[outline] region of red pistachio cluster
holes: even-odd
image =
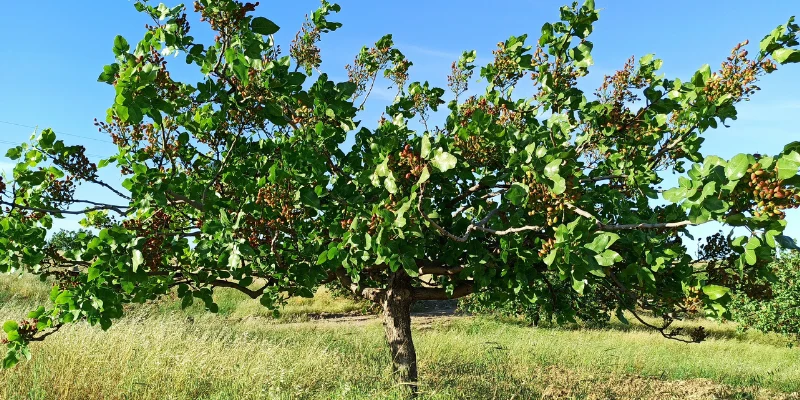
[[[24,320],[20,322],[17,331],[20,336],[24,339],[28,339],[32,338],[35,333],[38,332],[38,319],[34,319],[32,320]],[[0,344],[7,344],[10,342],[5,338],[0,339]]]
[[[396,165],[400,172],[406,180],[412,179],[412,177],[419,177],[423,170],[425,165],[423,160],[419,155],[412,151],[410,145],[406,144],[400,154],[399,160],[398,160]],[[403,175],[403,171],[408,171]]]
[[[123,226],[127,229],[132,231],[139,237],[144,238],[144,243],[141,248],[142,253],[145,265],[152,271],[158,271],[164,252],[163,245],[172,225],[173,220],[172,215],[166,212],[162,209],[157,209],[150,217],[144,220],[138,219],[130,219],[123,221]]]
[[[754,214],[757,217],[764,215],[781,219],[785,218],[785,210],[800,207],[800,194],[797,190],[783,186],[783,181],[777,178],[777,163],[772,171],[765,169],[761,163],[757,162],[746,171],[751,174],[748,183],[749,187],[756,202]]]

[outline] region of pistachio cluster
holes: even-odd
[[[70,203],[72,201],[76,186],[72,175],[68,175],[62,180],[55,179],[55,175],[50,175],[51,180],[47,188],[43,199],[49,203],[51,207],[56,207]]]
[[[517,56],[514,52],[507,50],[505,42],[498,42],[497,49],[492,51],[494,57],[493,66],[495,70],[495,75],[492,84],[496,87],[505,87],[514,86],[525,75],[525,71],[522,69],[517,60]]]
[[[306,19],[302,26],[300,31],[296,35],[290,46],[290,56],[295,59],[297,64],[305,69],[309,75],[314,68],[318,68],[321,64],[321,59],[320,50],[317,44],[321,38],[321,29],[314,24],[306,14]]]
[[[588,73],[585,68],[580,68],[575,65],[574,60],[568,59],[562,55],[556,57],[554,61],[550,63],[550,58],[546,51],[538,45],[532,57],[532,64],[539,67],[534,69],[531,73],[531,78],[538,93],[535,97],[542,98],[554,94],[567,92],[571,88],[576,87],[578,77],[584,76]],[[555,109],[561,109],[557,105]],[[581,43],[586,42],[582,39]]]
[[[201,21],[208,21],[212,29],[219,32],[222,32],[237,26],[245,19],[247,13],[254,11],[260,2],[252,3],[247,3],[235,2],[225,3],[229,6],[225,9],[218,7],[213,7],[210,9],[204,5],[199,1],[194,1],[194,11],[201,13]],[[185,15],[182,17],[185,19]]]
[[[610,103],[614,105],[616,110],[620,109],[624,104],[637,101],[641,98],[633,92],[633,89],[640,89],[646,87],[649,81],[636,72],[634,57],[630,57],[625,63],[622,69],[618,70],[612,75],[606,75],[601,86],[594,94],[605,103]]]
[[[509,109],[506,104],[501,104],[497,106],[489,102],[484,98],[478,100],[473,96],[466,100],[461,106],[460,113],[462,117],[460,123],[461,127],[466,127],[475,111],[479,110],[486,114],[496,118],[497,123],[506,126],[514,126],[522,128],[524,122],[523,113],[516,110]]]
[[[97,178],[97,167],[95,163],[90,162],[88,158],[85,154],[85,147],[79,145],[75,146],[69,146],[69,152],[60,152],[54,155],[55,156],[54,163],[68,172],[78,179],[83,180],[92,180]]]
[[[499,152],[495,150],[495,143],[482,136],[474,136],[472,135],[465,138],[458,136],[454,137],[454,146],[461,150],[461,154],[470,165],[477,166],[486,167],[490,169],[498,169],[502,167],[502,156]]]
[[[269,184],[258,189],[256,204],[268,207],[273,210],[278,211],[279,215],[273,222],[280,225],[286,224],[290,224],[301,215],[294,210],[292,199],[294,188],[291,184],[284,185],[276,184]]]
[[[362,49],[361,53],[357,56],[353,64],[347,64],[345,68],[347,72],[349,81],[356,84],[356,90],[352,96],[356,98],[367,92],[369,82],[377,76],[378,71],[386,67],[391,59],[391,52],[392,48],[389,46],[377,46],[366,49]]]
[[[402,88],[409,77],[408,71],[412,64],[411,62],[398,53],[393,57],[394,61],[392,66],[386,69],[384,73],[385,77],[394,83],[397,88]]]
[[[144,239],[141,250],[144,260],[144,265],[148,267],[150,271],[158,271],[160,265],[165,251],[162,247],[165,241],[165,238],[173,222],[173,216],[162,209],[157,209],[150,217],[144,220],[138,219],[131,219],[123,221],[123,227],[135,233],[139,237]]]
[[[34,334],[38,332],[38,319],[34,319],[30,320],[22,320],[18,325],[17,333],[24,339],[28,340],[32,338]],[[10,342],[5,338],[0,339],[0,344],[7,344]]]
[[[538,252],[539,257],[543,257],[547,255],[553,248],[555,244],[555,239],[553,238],[548,238],[547,240],[543,240],[541,249]]]
[[[764,215],[781,219],[785,218],[785,210],[800,207],[800,193],[795,189],[788,188],[783,186],[783,181],[777,178],[777,164],[772,171],[765,169],[761,163],[757,162],[746,171],[750,174],[749,186],[752,191],[753,197],[756,202],[753,214],[757,217]]]
[[[397,169],[404,178],[408,180],[413,178],[419,177],[425,166],[424,160],[418,154],[411,150],[410,144],[406,144],[400,154],[396,164]],[[408,171],[404,174],[403,174],[404,171]]]
[[[462,94],[467,91],[469,82],[473,75],[473,67],[470,67],[464,59],[453,62],[451,66],[451,74],[447,76],[448,86],[454,94],[456,99]]]
[[[703,309],[703,303],[701,299],[698,291],[684,297],[682,307],[686,313],[691,314],[696,314]]]
[[[243,226],[234,234],[238,238],[245,238],[252,249],[257,249],[262,246],[271,245],[274,238],[274,233],[278,227],[276,220],[261,218],[257,218],[251,215],[246,215]]]
[[[730,101],[735,103],[752,95],[760,88],[754,84],[760,74],[772,72],[778,68],[771,59],[755,60],[748,60],[748,52],[743,47],[750,43],[746,41],[736,45],[727,59],[722,63],[721,70],[713,74],[704,88],[706,99],[710,102],[714,102],[725,96],[730,96]]]
[[[376,232],[377,228],[383,221],[383,219],[376,214],[372,214],[370,221],[368,225],[368,233],[372,235]]]
[[[545,221],[548,226],[552,226],[558,224],[566,208],[566,203],[577,201],[577,194],[570,191],[566,191],[560,195],[553,194],[547,185],[536,181],[534,173],[529,170],[520,182],[528,187],[528,197],[527,206],[529,216],[544,215]]]

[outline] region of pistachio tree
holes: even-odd
[[[741,228],[725,240],[732,252],[725,262],[743,276],[761,274],[779,246],[794,245],[784,234],[786,209],[800,206],[800,142],[791,143],[775,155],[738,154],[729,160],[701,153],[703,135],[736,119],[736,105],[758,91],[757,81],[783,64],[799,62],[798,27],[791,19],[766,36],[752,54],[740,43],[717,71],[706,65],[685,79],[669,79],[659,72],[663,62],[652,55],[630,60],[591,94],[578,85],[593,65],[591,35],[598,13],[592,0],[560,8],[560,21],[543,25],[538,41],[519,35],[499,43],[487,66],[475,67],[476,53],[470,50],[453,63],[447,89],[409,79],[412,64],[386,35],[359,52],[339,83],[322,71],[320,40],[342,25],[330,20],[341,8],[324,0],[286,47],[273,41],[279,25],[255,12],[257,5],[229,0],[198,0],[193,9],[216,35],[206,44],[191,36],[185,8],[139,2],[135,8],[153,21],[135,45],[118,35],[113,41],[113,62],[103,68],[98,79],[116,90],[106,116],[95,124],[115,142],[118,153],[93,165],[82,147],[65,143],[50,129],[7,152],[17,166],[0,183],[0,271],[55,277],[50,300],[19,322],[5,322],[5,368],[30,355],[29,346],[72,322],[81,321],[106,329],[123,314],[123,305],[156,299],[174,291],[185,307],[197,301],[215,313],[214,290],[221,287],[236,289],[276,310],[291,296],[312,296],[320,285],[335,284],[381,306],[395,377],[413,389],[418,374],[409,313],[414,301],[454,299],[478,292],[485,301],[521,301],[551,309],[584,303],[557,300],[552,287],[603,294],[602,308],[624,320],[626,311],[669,338],[699,341],[701,334],[669,329],[670,323],[694,307],[711,317],[726,316],[730,288],[703,278],[683,242],[689,227],[714,222]],[[46,239],[55,219],[78,214],[97,235],[78,235],[70,251],[52,251]],[[375,124],[357,119],[375,85],[391,84],[398,94]],[[168,54],[199,72],[199,81],[174,79]],[[125,177],[120,188],[101,180],[98,169],[118,169]],[[90,200],[75,195],[78,184],[109,193]],[[666,171],[680,175],[677,187],[661,191]],[[645,309],[664,320],[656,325],[638,316]],[[519,86],[534,94],[525,98],[512,94]]]

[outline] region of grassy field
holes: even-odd
[[[78,323],[33,346],[34,359],[12,370],[0,372],[0,399],[379,399],[400,397],[390,377],[389,358],[380,323],[372,318],[352,318],[312,321],[309,315],[324,313],[345,314],[362,312],[366,305],[333,297],[323,291],[313,300],[292,301],[277,320],[255,302],[224,290],[219,295],[220,315],[208,315],[199,308],[181,310],[173,300],[135,308],[107,332]],[[733,325],[704,323],[712,337],[704,343],[688,345],[671,341],[637,327],[613,326],[607,329],[530,328],[516,321],[485,317],[423,317],[415,319],[415,339],[418,349],[422,397],[436,399],[565,399],[799,399],[800,386],[800,348],[790,348],[782,337],[754,333],[738,334]],[[25,314],[36,302],[46,300],[47,287],[37,281],[0,276],[0,320]]]

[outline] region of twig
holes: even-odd
[[[499,209],[491,210],[483,219],[476,223],[468,226],[464,235],[460,236],[456,236],[443,228],[425,214],[422,208],[422,201],[423,199],[422,192],[420,192],[419,200],[417,209],[422,217],[441,234],[454,241],[463,243],[467,241],[473,231],[482,227],[492,217],[499,211]]]
[[[627,175],[621,174],[619,175],[609,175],[605,176],[593,177],[583,178],[579,180],[580,183],[597,182],[606,180],[619,179],[623,179],[627,178]]]

